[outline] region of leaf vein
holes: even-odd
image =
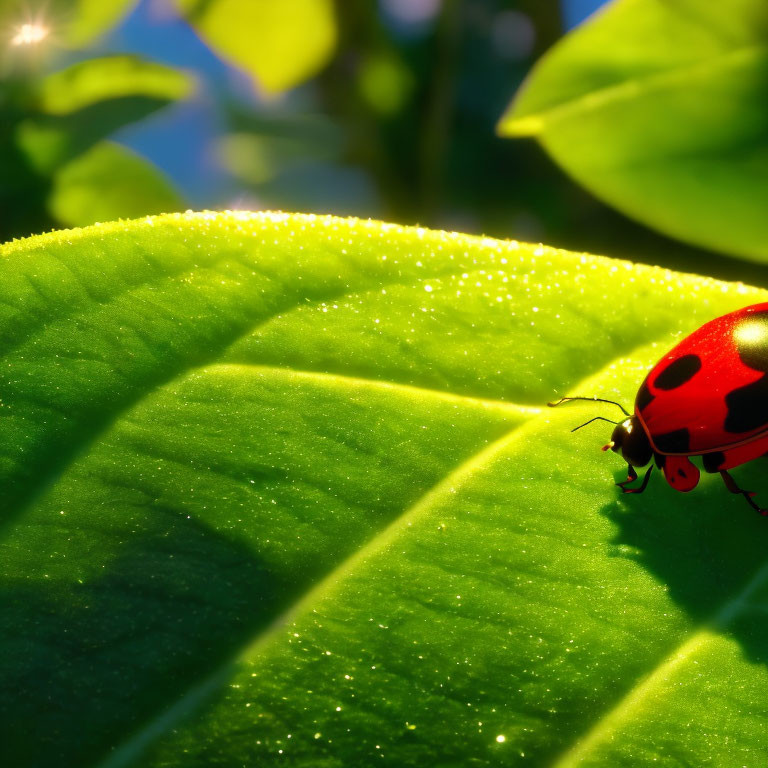
[[[321,597],[325,597],[335,587],[361,562],[374,555],[406,529],[411,521],[431,508],[433,502],[462,483],[515,440],[526,425],[512,429],[462,462],[407,508],[391,523],[375,535],[358,550],[324,576],[285,612],[255,638],[241,648],[203,681],[186,690],[170,708],[162,712],[111,752],[96,768],[124,768],[140,757],[145,748],[193,711],[224,682],[239,663],[259,654],[304,609]]]
[[[482,398],[402,383],[356,376],[341,373],[304,370],[278,366],[246,363],[217,363],[197,369],[202,373],[209,370],[244,369],[268,373],[278,373],[288,375],[296,378],[349,386],[363,386],[378,389],[384,392],[394,392],[416,396],[424,396],[457,404],[482,406],[507,410],[518,415],[538,415],[543,410],[536,406],[489,398]]]
[[[617,83],[594,90],[563,102],[537,111],[531,114],[515,117],[513,113],[507,118],[503,118],[498,130],[502,136],[532,136],[541,133],[547,124],[583,112],[589,111],[615,101],[630,100],[674,84],[679,81],[685,85],[689,77],[714,72],[754,59],[758,60],[768,55],[768,48],[764,45],[749,45],[732,50],[723,55],[687,66],[639,77],[629,78]]]
[[[598,747],[631,716],[633,712],[639,709],[654,690],[664,685],[674,672],[701,648],[719,637],[718,632],[722,632],[745,607],[751,594],[768,581],[768,563],[765,563],[754,575],[739,594],[726,602],[709,622],[704,623],[686,636],[684,640],[656,666],[652,672],[644,677],[613,707],[600,718],[597,723],[553,764],[552,768],[573,768],[582,764],[588,753]]]

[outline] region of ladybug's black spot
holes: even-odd
[[[654,436],[654,441],[658,449],[667,454],[687,454],[690,449],[690,434],[688,429],[681,429],[666,433]]]
[[[714,452],[712,453],[704,454],[702,457],[703,464],[705,471],[711,473],[718,472],[720,468],[725,462],[725,454],[721,452]]]
[[[702,363],[701,359],[698,355],[690,354],[679,358],[671,363],[669,366],[656,377],[654,384],[656,388],[664,390],[671,390],[680,387],[692,378],[702,368]]]
[[[680,477],[686,477],[686,474],[684,470],[683,469],[679,469],[678,468],[677,473]]]
[[[733,340],[739,355],[744,364],[751,368],[768,373],[768,312],[760,312],[747,315],[733,328]]]
[[[768,376],[764,376],[757,381],[734,390],[724,397],[728,411],[724,426],[728,432],[739,433],[751,431],[768,425]]]
[[[647,381],[645,380],[638,391],[635,403],[637,410],[641,412],[651,403],[655,396],[650,392]]]

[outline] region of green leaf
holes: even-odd
[[[175,0],[180,9],[184,12],[206,42],[223,58],[246,70],[266,92],[274,94],[293,88],[316,74],[328,63],[335,49],[337,32],[332,0],[227,0]]]
[[[768,6],[760,0],[739,0],[729,3],[703,3],[687,0],[660,3],[655,0],[617,0],[564,38],[539,62],[499,125],[502,136],[535,136],[558,163],[588,190],[628,215],[667,234],[698,245],[760,261],[768,261],[768,221],[761,202],[768,194],[768,114],[764,108],[768,65]]]
[[[110,142],[101,142],[56,172],[48,204],[51,214],[61,223],[73,226],[82,226],[96,222],[178,210],[183,207],[183,202],[170,183],[156,167],[123,146]]]
[[[68,43],[74,46],[83,46],[108,30],[113,26],[136,4],[137,0],[76,0],[75,4],[69,1],[70,8],[74,6],[74,12],[67,30]]]
[[[190,95],[193,83],[188,76],[178,70],[131,55],[115,55],[82,61],[47,76],[40,84],[39,107],[44,113],[59,115],[69,114],[105,100],[132,97],[141,97],[168,102],[183,99]]]
[[[84,61],[48,76],[30,99],[30,114],[16,125],[14,140],[29,164],[41,175],[51,174],[124,126],[140,120],[171,103],[190,94],[194,84],[188,76],[176,70],[134,56],[120,55]]]
[[[50,174],[67,162],[75,158],[122,127],[142,119],[167,105],[169,101],[143,96],[134,96],[98,102],[72,113],[63,115],[35,115],[21,121],[16,128],[15,142],[31,166],[42,174]]]
[[[45,235],[4,245],[0,303],[0,487],[4,489],[0,653],[0,741],[8,765],[178,766],[551,765],[765,765],[768,755],[760,717],[768,702],[768,563],[765,553],[766,522],[709,476],[693,494],[678,494],[656,478],[643,496],[621,496],[611,482],[625,475],[618,457],[600,452],[606,425],[568,432],[594,415],[615,416],[608,406],[575,405],[552,411],[540,407],[557,394],[596,394],[630,403],[646,370],[674,341],[709,318],[767,297],[755,289],[547,248],[331,217],[233,213],[173,215]]]

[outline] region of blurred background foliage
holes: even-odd
[[[597,0],[103,0],[0,0],[0,29],[5,36],[0,61],[0,163],[0,241],[53,228],[188,208],[280,209],[361,216],[533,241],[766,284],[763,267],[713,253],[724,245],[700,240],[689,246],[622,216],[569,179],[534,140],[512,141],[497,135],[498,122],[536,61],[566,36],[542,62],[545,78],[537,71],[524,95],[529,105],[541,91],[546,102],[553,56],[565,81],[581,59],[567,31],[604,3]],[[585,38],[599,69],[602,52],[622,60],[622,34],[634,35],[630,24],[595,41]],[[535,136],[580,183],[635,217],[636,212],[575,171],[534,129],[516,133]],[[601,132],[563,137],[562,142],[578,160],[585,145],[606,142],[611,128],[604,121]],[[621,0],[622,5],[641,6],[650,0]]]
[[[681,240],[762,262],[768,261],[768,109],[768,4],[763,0],[733,0],[727,3],[710,3],[697,0],[616,0],[585,24],[555,45],[538,63],[500,124],[502,135],[535,137],[555,160],[585,187],[632,217]]]

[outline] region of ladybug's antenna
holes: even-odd
[[[571,430],[572,433],[591,423],[597,420],[601,420],[606,421],[615,425],[621,423],[614,421],[607,418],[598,416],[591,419],[583,424],[576,427]]]
[[[617,406],[626,416],[630,416],[630,415],[621,404],[615,401],[594,397],[572,396],[574,397],[563,397],[555,402],[549,402],[546,404],[550,407],[555,407],[561,405],[562,403],[577,400],[582,400],[587,401],[609,403]],[[607,418],[603,420],[610,421]]]

